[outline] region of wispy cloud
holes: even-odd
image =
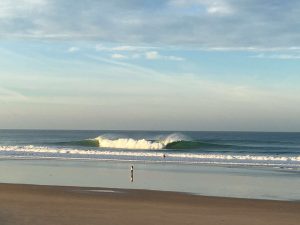
[[[169,3],[171,5],[177,7],[192,7],[194,8],[198,6],[201,7],[203,7],[207,13],[212,14],[229,14],[234,12],[232,5],[228,2],[224,0],[217,0],[213,1],[209,0],[170,0]]]
[[[139,76],[159,76],[163,75],[163,74],[154,70],[137,65],[131,63],[125,62],[118,60],[108,59],[106,58],[93,55],[85,55],[86,57],[95,61],[102,62],[113,65],[115,66],[124,68],[129,69],[130,74],[131,73],[134,71],[136,71]]]
[[[159,52],[155,51],[147,51],[147,52],[136,54],[125,54],[115,53],[111,55],[111,58],[116,59],[137,59],[144,58],[148,60],[162,60],[179,61],[183,61],[186,59],[181,57],[170,55],[161,55]]]
[[[153,60],[159,59],[161,57],[158,53],[157,51],[149,51],[151,52],[146,52],[145,55],[146,59]]]
[[[73,46],[71,47],[67,50],[67,51],[71,53],[77,52],[81,49],[78,47]]]
[[[160,47],[148,46],[118,45],[108,45],[98,44],[95,46],[95,50],[99,52],[114,52],[109,56],[114,59],[137,59],[158,60],[162,60],[179,61],[183,61],[186,59],[185,58],[177,56],[171,55],[163,55],[156,50],[161,49],[163,49]],[[172,51],[172,48],[168,48],[169,51]]]
[[[272,55],[268,54],[262,54],[264,53],[253,56],[254,58],[258,58],[273,59],[290,60],[299,60],[300,58],[300,54],[270,54]]]
[[[9,89],[1,87],[0,88],[0,100],[5,101],[24,101],[28,99],[26,96],[16,91]]]
[[[252,46],[239,46],[233,47],[235,46],[230,47],[226,47],[216,46],[214,47],[195,48],[193,49],[196,50],[206,51],[225,52],[281,52],[285,51],[296,52],[300,52],[300,45],[299,47],[295,46],[285,46],[279,47],[281,46],[275,47],[270,47]]]
[[[95,47],[96,51],[113,51],[117,52],[121,51],[128,52],[139,52],[146,51],[152,49],[158,48],[159,47],[147,46],[139,46],[127,45],[123,45],[109,46],[101,44],[97,44]]]
[[[113,54],[112,53],[111,58],[116,59],[125,59],[128,57],[122,54]]]
[[[236,0],[178,0],[141,2],[126,0],[118,0],[104,1],[90,0],[86,2],[69,0],[61,1],[39,0],[0,0],[0,37],[4,38],[35,39],[88,40],[100,42],[123,43],[111,51],[137,51],[143,49],[130,46],[134,43],[141,46],[146,45],[155,45],[203,48],[219,50],[226,50],[239,49],[252,50],[253,46],[257,49],[264,48],[264,49],[300,47],[299,39],[300,35],[298,20],[300,20],[300,1],[296,0],[282,1],[266,1],[262,4],[261,0],[244,1]],[[99,46],[97,50],[108,50]],[[78,17],[74,20],[73,15]]]
[[[184,61],[185,59],[181,57],[170,55],[161,55],[159,52],[155,51],[150,51],[145,53],[145,58],[149,60],[157,60],[161,59],[165,60],[180,61]]]
[[[28,16],[27,14],[34,11],[34,12],[39,13],[46,10],[46,8],[48,1],[46,0],[1,0],[0,5],[0,18],[8,19],[17,17],[21,17]]]
[[[98,124],[103,125],[103,121],[107,121],[106,128],[112,129],[111,124],[117,124],[112,128],[121,129],[132,128],[133,124],[135,129],[148,129],[153,125],[153,121],[162,121],[155,124],[157,129],[252,129],[266,129],[272,127],[275,120],[283,130],[291,130],[290,124],[299,130],[300,123],[295,123],[300,112],[300,95],[295,76],[286,75],[284,78],[290,86],[286,87],[281,83],[277,86],[280,81],[274,82],[274,77],[261,76],[267,85],[257,85],[251,82],[245,82],[236,75],[234,79],[212,79],[209,72],[202,69],[198,71],[190,67],[185,71],[176,68],[177,62],[160,63],[164,60],[168,60],[173,55],[180,55],[181,51],[162,49],[135,51],[111,51],[97,52],[94,48],[94,42],[89,45],[71,42],[74,44],[42,45],[26,46],[28,54],[36,60],[43,61],[50,68],[58,68],[47,70],[44,65],[37,68],[37,62],[28,60],[9,54],[1,54],[4,60],[0,60],[1,76],[0,100],[4,110],[0,110],[0,124],[16,125],[16,119],[6,123],[9,109],[25,116],[16,117],[24,122],[24,127],[32,124],[47,128],[53,124],[51,117],[58,121],[53,127],[60,128],[66,128],[69,123],[76,128],[82,128],[82,125],[74,124],[74,120],[83,122],[86,129],[97,128]],[[188,65],[200,67],[192,60],[199,55],[202,61],[205,55],[215,55],[215,53],[202,53],[193,52],[191,56],[186,53],[191,61],[187,63],[183,62],[178,68]],[[11,58],[14,64],[22,65],[21,69],[12,67],[12,74],[4,70],[9,66],[4,58]],[[73,57],[65,52],[71,46],[80,47],[81,51]],[[42,53],[48,53],[49,60],[37,57]],[[134,53],[140,60],[123,59],[123,57],[133,57]],[[146,52],[152,63],[145,62]],[[157,64],[168,64],[162,70]],[[62,62],[64,56],[68,58],[68,62]],[[128,125],[122,125],[122,121],[127,121]],[[211,66],[218,67],[218,61]],[[177,113],[170,117],[170,111]],[[269,52],[268,54],[274,55],[278,52]],[[12,46],[19,51],[25,50]],[[233,62],[235,67],[240,61]],[[62,57],[57,57],[60,51]],[[34,67],[34,73],[29,69]],[[111,45],[113,48],[120,45]],[[216,53],[218,57],[223,54]],[[37,123],[36,118],[41,118]]]

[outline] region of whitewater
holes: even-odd
[[[132,138],[125,138],[111,139],[107,138],[104,136],[100,136],[94,139],[95,140],[99,142],[99,147],[108,148],[129,149],[140,149],[155,150],[164,149],[168,144],[185,140],[189,139],[183,135],[174,133],[176,134],[171,134],[167,136],[156,141],[150,141],[145,139],[141,139],[137,140]]]

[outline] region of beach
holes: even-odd
[[[46,225],[69,225],[120,224],[124,225],[128,224],[132,225],[139,224],[170,224],[174,225],[191,224],[206,224],[204,225],[216,224],[233,225],[238,224],[265,225],[269,224],[278,225],[287,224],[291,225],[298,224],[300,219],[300,202],[260,200],[198,196],[175,192],[100,188],[78,187],[49,186],[35,185],[6,184],[0,184],[0,225],[37,225],[41,224]]]

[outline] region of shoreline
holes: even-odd
[[[297,225],[300,219],[300,202],[291,201],[263,200],[220,197],[213,197],[194,195],[180,192],[160,191],[91,187],[60,186],[13,184],[8,184],[0,183],[0,225],[21,225],[29,224],[36,225],[40,224],[47,225],[53,224],[57,225],[82,224],[125,224],[164,224],[168,225],[185,224],[222,224],[226,225],[245,224],[260,224],[265,225],[270,224],[279,225],[286,224]]]
[[[2,183],[26,184],[41,185],[76,186],[87,187],[102,187],[128,189],[141,189],[190,193],[199,195],[253,199],[296,200],[300,200],[300,193],[298,188],[300,184],[299,173],[294,171],[270,170],[265,170],[254,168],[243,168],[189,165],[154,164],[119,162],[90,161],[77,160],[79,161],[67,160],[21,160],[2,160],[0,166],[0,175]],[[130,182],[130,167],[134,165],[134,182]],[[287,182],[290,186],[286,186]]]

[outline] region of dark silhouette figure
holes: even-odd
[[[133,166],[131,166],[131,182],[133,182]]]

